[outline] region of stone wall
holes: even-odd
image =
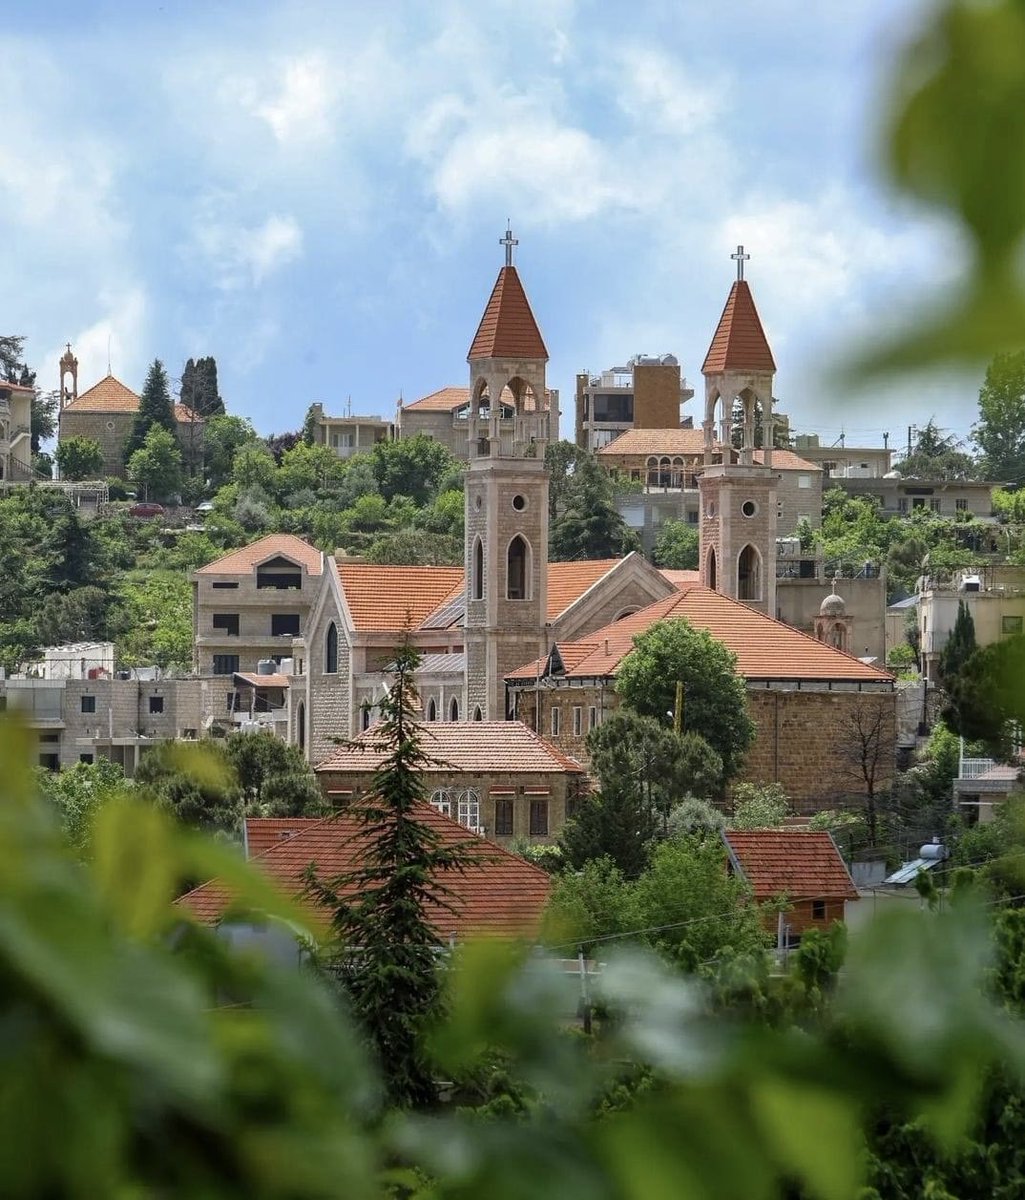
[[[680,389],[680,364],[637,364],[633,370],[634,414],[633,428],[662,429],[674,429],[680,427],[681,394]]]
[[[94,439],[99,443],[103,454],[103,466],[100,475],[125,478],[124,446],[134,427],[135,411],[118,410],[103,412],[78,410],[71,406],[59,414],[59,441],[73,436]],[[185,422],[177,421],[176,434],[187,471],[202,461],[203,437],[203,421]]]
[[[891,691],[872,691],[748,688],[748,707],[757,732],[737,781],[782,784],[798,811],[807,813],[855,802],[864,795],[864,782],[858,777],[857,724],[868,730],[878,712],[882,720],[876,790],[883,790],[895,772],[896,742],[896,694]],[[516,689],[516,716],[585,766],[589,765],[585,741],[593,708],[597,724],[618,707],[619,699],[612,686],[596,684]],[[558,733],[553,730],[552,709],[558,709]],[[581,711],[580,727],[575,724],[574,708]]]
[[[874,657],[885,663],[886,645],[886,575],[836,580],[836,590],[846,603],[846,611],[852,622],[850,652],[858,656]],[[822,601],[834,587],[829,581],[810,579],[777,579],[777,615],[780,619],[814,637],[814,623]]]

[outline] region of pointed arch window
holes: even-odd
[[[301,701],[297,707],[296,715],[297,735],[298,747],[301,752],[305,752],[306,740],[305,715],[305,705]]]
[[[482,711],[479,705],[475,707],[473,720],[476,722],[482,721]]]
[[[433,722],[437,720],[437,705],[434,697],[431,697],[428,702],[427,709],[427,718],[428,722]]]
[[[325,638],[325,660],[324,670],[326,674],[338,673],[338,636],[336,624],[332,621],[328,627]]]
[[[762,595],[762,569],[761,557],[756,547],[748,543],[741,551],[738,559],[737,574],[737,596],[739,600],[753,601],[760,600]]]
[[[710,548],[706,560],[706,585],[713,590],[717,590],[717,561],[715,549]]]
[[[482,539],[478,536],[474,542],[472,554],[472,567],[471,571],[472,581],[472,588],[471,597],[475,600],[482,600],[484,596],[484,555]]]
[[[518,534],[510,542],[507,553],[507,600],[525,600],[530,598],[530,552],[528,544],[522,536]]]
[[[457,697],[452,697],[449,708],[449,717],[450,721],[455,722],[459,720],[459,705]]]

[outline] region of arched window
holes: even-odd
[[[671,483],[671,462],[669,456],[662,456],[659,461],[659,486],[665,488],[669,487]]]
[[[833,646],[839,650],[843,651],[847,648],[845,644],[846,638],[846,630],[844,625],[837,622],[834,626],[832,641]]]
[[[472,588],[471,597],[475,600],[480,600],[484,598],[484,555],[482,539],[478,536],[475,540],[472,555]]]
[[[297,744],[301,752],[305,751],[306,740],[305,717],[305,707],[304,703],[300,702],[296,711],[296,722]]]
[[[706,560],[706,578],[707,586],[713,590],[717,590],[717,562],[715,549],[710,547]]]
[[[760,600],[762,593],[761,566],[761,557],[757,549],[753,545],[749,544],[742,549],[738,559],[737,576],[737,595],[739,600]]]
[[[437,707],[435,699],[431,697],[428,702],[427,709],[427,719],[429,722],[433,722],[437,720]]]
[[[524,600],[530,598],[529,555],[529,548],[525,539],[520,535],[516,535],[509,544],[507,555],[507,598],[511,600]]]
[[[449,720],[455,722],[459,720],[459,706],[457,697],[452,697],[449,708]]]
[[[646,482],[648,486],[657,486],[658,482],[658,459],[654,456],[649,456],[646,461]]]
[[[336,625],[333,621],[328,627],[325,639],[325,662],[324,671],[328,674],[338,673],[338,637]]]
[[[479,705],[475,707],[473,720],[477,722],[482,721],[482,711]]]
[[[371,722],[371,706],[369,703],[365,703],[362,708],[362,728],[364,732],[369,729]]]

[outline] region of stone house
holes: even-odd
[[[780,950],[799,946],[802,935],[810,929],[826,930],[836,921],[845,922],[849,904],[858,900],[859,895],[849,871],[830,833],[797,828],[752,830],[724,829],[722,836],[729,858],[729,869],[749,884],[755,902],[774,907],[763,916],[766,927],[776,938]]]
[[[468,436],[470,405],[470,389],[466,387],[445,387],[408,404],[399,403],[395,423],[396,435],[399,439],[408,438],[423,434],[445,445],[457,459],[467,460],[470,454]],[[504,430],[511,432],[513,426],[515,405],[512,393],[506,389],[502,391],[500,412]],[[553,427],[558,430],[559,394],[558,389],[546,389],[549,409],[553,415]]]
[[[895,772],[897,709],[892,675],[699,584],[683,584],[674,595],[576,640],[556,643],[548,657],[525,665],[507,677],[514,715],[549,738],[560,750],[587,765],[586,734],[620,704],[614,683],[619,666],[632,649],[634,637],[661,620],[685,619],[696,628],[705,629],[737,655],[737,672],[746,679],[748,710],[757,730],[739,779],[757,784],[780,783],[801,811],[809,812],[856,802],[864,787],[859,777],[862,757],[872,754],[876,789],[882,788]]]
[[[32,479],[31,428],[31,404],[36,392],[34,388],[0,380],[0,481],[13,482],[26,481]]]
[[[80,396],[77,392],[77,359],[70,389],[64,385],[68,369],[64,366],[67,355],[62,360],[61,408],[59,414],[58,442],[73,436],[97,440],[103,455],[102,475],[125,478],[124,446],[131,432],[140,403],[140,397],[110,373]],[[176,425],[176,435],[187,471],[200,468],[202,463],[204,420],[185,404],[175,403],[173,407]]]
[[[555,841],[578,800],[587,791],[588,779],[580,764],[518,721],[484,722],[461,721],[427,724],[421,730],[423,751],[433,761],[420,775],[431,805],[463,826],[507,847],[520,840],[541,844]],[[371,794],[373,775],[384,757],[372,726],[352,742],[336,750],[315,768],[324,797],[337,808],[352,804]]]
[[[452,941],[484,935],[512,938],[536,936],[551,888],[550,875],[499,846],[468,835],[467,829],[426,803],[418,808],[415,815],[432,829],[443,847],[459,846],[479,853],[460,870],[447,873],[443,882],[449,893],[446,905],[427,909],[429,918],[441,940]],[[359,867],[363,828],[350,813],[342,812],[324,819],[247,819],[245,826],[247,856],[288,899],[303,899],[307,872],[311,865],[322,879],[331,879]],[[176,903],[196,920],[206,924],[218,924],[232,906],[231,888],[215,879],[185,894]],[[328,934],[329,914],[304,899],[314,933]],[[232,923],[238,925],[243,915],[236,913]]]
[[[369,452],[378,442],[392,440],[395,435],[395,427],[393,423],[377,416],[357,415],[333,416],[325,414],[322,403],[313,403],[311,409],[314,444],[330,446],[340,458],[348,458],[356,454]]]

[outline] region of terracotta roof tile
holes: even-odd
[[[547,617],[549,621],[556,619],[602,578],[623,560],[617,559],[549,562],[547,578]]]
[[[772,470],[797,470],[808,473],[821,472],[822,469],[820,465],[810,462],[794,452],[789,450],[773,448],[772,453]],[[753,453],[755,461],[760,464],[764,462],[764,451],[757,450]]]
[[[725,371],[775,371],[776,367],[747,280],[734,281],[702,367],[702,373],[709,374]]]
[[[584,656],[573,653],[572,644],[558,646],[568,677],[600,678],[614,675],[623,659],[633,648],[633,638],[659,620],[685,618],[696,628],[705,629],[737,655],[737,672],[748,679],[892,682],[892,675],[711,589],[695,583],[681,585],[676,593],[587,636],[585,644],[594,648]],[[537,664],[532,662],[509,674],[508,679],[529,680],[536,676]]]
[[[489,358],[519,358],[548,360],[548,353],[515,267],[506,265],[500,271],[490,298],[467,356],[468,361]]]
[[[700,582],[700,570],[678,569],[661,569],[662,576],[676,588],[681,588],[686,585],[694,584]]]
[[[62,411],[87,412],[136,412],[140,404],[140,397],[114,376],[110,374],[65,406]],[[188,406],[176,402],[173,406],[175,419],[180,422],[202,422],[203,418]]]
[[[235,672],[233,677],[236,682],[240,681],[244,684],[254,687],[290,688],[290,677],[283,674],[261,674],[254,672]]]
[[[218,575],[227,574],[248,575],[261,563],[273,557],[282,556],[303,565],[310,575],[321,575],[323,571],[323,553],[303,539],[293,535],[281,534],[272,534],[259,539],[239,549],[232,551],[218,559],[198,569],[195,573],[201,575]]]
[[[752,889],[755,899],[761,901],[784,895],[794,899],[858,899],[858,892],[829,832],[785,828],[761,830],[726,830],[722,835]]]
[[[415,410],[422,411],[451,411],[468,403],[470,394],[469,388],[457,387],[444,387],[417,400],[403,406],[403,411]]]
[[[416,628],[462,585],[464,574],[462,567],[430,566],[382,566],[361,562],[348,561],[344,559],[333,560],[356,629],[370,631],[402,630],[407,624]]]
[[[427,723],[420,726],[424,752],[440,764],[465,773],[516,773],[527,772],[584,774],[581,765],[538,734],[519,721],[461,721]],[[349,744],[334,751],[314,768],[318,773],[337,771],[374,771],[384,757],[376,748],[377,735],[371,728]]]
[[[452,912],[438,908],[429,915],[441,938],[487,933],[503,936],[530,936],[537,931],[552,882],[546,873],[500,847],[475,836],[428,805],[420,805],[415,815],[439,835],[444,845],[471,844],[481,857],[461,871],[446,873],[442,881],[451,891]],[[361,828],[349,810],[321,820],[247,819],[247,838],[251,860],[291,899],[302,894],[306,868],[313,862],[321,876],[327,879],[350,870],[359,863]],[[231,892],[217,881],[211,881],[186,894],[177,901],[203,923],[215,923],[223,916],[231,901]],[[323,919],[325,913],[311,909],[311,916]]]
[[[701,429],[633,429],[625,431],[597,452],[599,457],[610,458],[645,456],[688,456],[693,457],[703,455],[704,445],[704,435]],[[821,467],[788,450],[773,449],[772,466],[774,470],[799,470],[803,472],[821,472]],[[763,463],[764,451],[756,450],[754,454],[756,462]],[[715,442],[714,449],[717,454],[721,454],[721,443]],[[739,452],[733,451],[734,461]]]

